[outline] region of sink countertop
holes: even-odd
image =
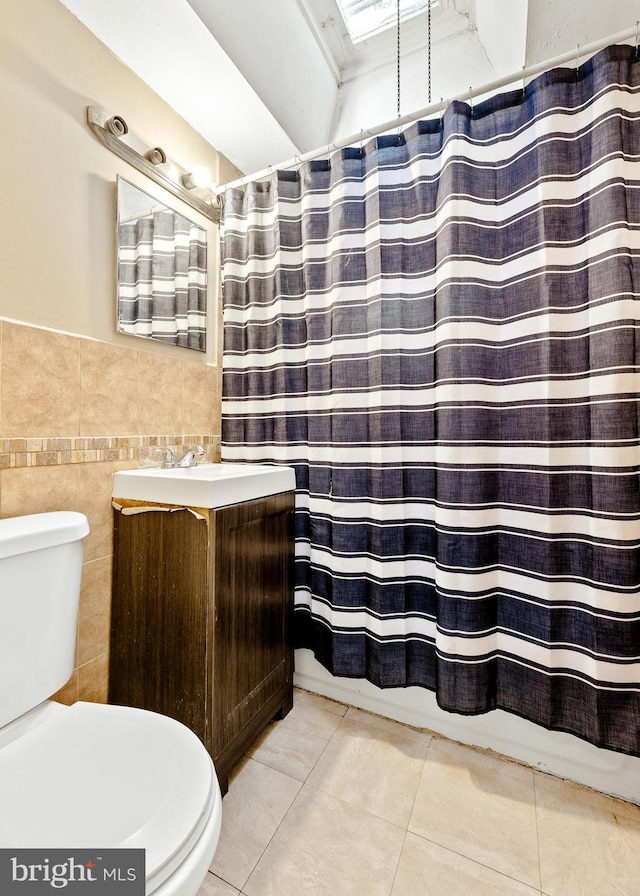
[[[113,477],[112,495],[115,500],[120,499],[147,501],[154,503],[205,508],[218,508],[295,490],[295,472],[293,468],[284,466],[235,463],[210,464],[204,463],[192,467],[178,468],[141,468],[116,472]]]

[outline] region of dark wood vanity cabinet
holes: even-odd
[[[292,610],[293,516],[294,494],[286,493],[205,512],[209,518],[199,518],[187,509],[163,510],[126,514],[114,510],[114,556],[109,690],[110,703],[136,706],[166,714],[184,723],[200,737],[213,758],[223,794],[227,789],[229,772],[272,718],[285,716],[293,704],[293,654],[289,632]]]

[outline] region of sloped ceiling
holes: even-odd
[[[352,46],[335,0],[110,0],[60,0],[69,10],[241,171],[252,172],[392,120],[397,115],[397,36],[394,29]],[[635,0],[442,0],[432,9],[431,101],[477,95],[483,85],[634,26],[640,9]],[[425,13],[403,24],[400,33],[400,85],[401,115],[417,112],[429,104],[427,64],[427,21]]]

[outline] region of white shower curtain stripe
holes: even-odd
[[[604,584],[594,576],[562,574],[553,571],[547,574],[540,570],[532,571],[531,557],[524,551],[532,551],[533,545],[522,544],[522,567],[515,566],[513,561],[477,567],[470,572],[465,566],[452,564],[446,565],[436,556],[405,554],[381,558],[366,552],[342,552],[318,547],[311,542],[309,555],[312,563],[329,571],[337,577],[346,578],[363,574],[371,581],[401,583],[405,577],[423,581],[437,581],[442,591],[454,592],[459,591],[467,596],[498,589],[551,601],[556,599],[560,589],[567,583],[572,583],[571,601],[588,606],[598,606],[593,591],[594,586],[602,592],[604,601],[610,600],[609,609],[622,606],[635,611],[640,608],[640,597],[634,584],[624,585]],[[438,533],[443,541],[454,542],[463,535],[487,537],[487,533],[475,533],[471,530],[461,528],[453,531]],[[607,546],[609,556],[618,550],[618,546]],[[501,533],[506,544],[511,533]],[[618,601],[619,595],[626,595],[624,604]],[[595,550],[597,546],[588,541],[590,549]],[[529,581],[529,577],[535,577],[535,581]]]
[[[357,525],[362,522],[384,526],[409,525],[434,526],[443,532],[445,528],[485,531],[517,532],[523,538],[552,538],[559,541],[591,536],[593,540],[604,545],[617,543],[619,547],[635,550],[638,544],[640,513],[622,518],[604,517],[606,527],[597,527],[594,519],[581,513],[559,512],[552,514],[531,510],[501,507],[498,517],[496,506],[458,505],[454,507],[434,506],[426,501],[421,503],[406,501],[400,506],[391,500],[376,503],[354,500],[329,500],[322,496],[313,495],[314,512],[317,518],[325,517],[341,525]],[[309,496],[300,495],[299,506],[309,506]]]
[[[372,387],[343,393],[340,407],[336,408],[326,390],[310,390],[308,394],[314,397],[313,414],[320,417],[328,411],[337,413],[374,406],[384,395],[384,403],[393,412],[402,406],[409,408],[418,404],[424,409],[454,407],[464,410],[465,405],[477,407],[481,404],[488,409],[541,408],[550,408],[561,403],[568,407],[579,407],[593,399],[622,404],[633,399],[636,370],[618,370],[614,367],[593,372],[594,381],[586,383],[580,373],[568,374],[566,380],[548,379],[548,391],[538,396],[534,384],[546,382],[534,377],[515,378],[504,382],[502,392],[497,391],[501,384],[495,381],[484,381],[477,377],[460,379],[457,383],[446,380],[439,381],[426,388],[419,382],[400,389]],[[273,394],[267,394],[253,407],[251,416],[264,418],[281,413],[284,401],[293,411],[297,401],[300,408],[304,408],[303,397],[286,403],[286,393],[280,392]],[[308,365],[319,371],[333,365],[357,371],[364,362],[362,355],[344,354],[319,360],[315,359]],[[387,363],[430,361],[429,353],[390,352],[378,354]],[[267,365],[272,375],[293,375],[306,365],[296,359],[295,363]],[[259,364],[255,359],[252,363],[229,368],[236,375],[258,370]],[[229,405],[229,412],[247,415],[247,402],[241,399]],[[463,383],[466,387],[465,402],[460,401],[459,388]],[[557,343],[548,339],[543,348],[553,348]],[[415,392],[423,388],[422,402]],[[474,343],[466,342],[463,347],[470,348]],[[614,391],[617,386],[619,394]]]
[[[424,442],[412,445],[404,454],[406,463],[419,462],[425,469],[450,470],[464,467],[468,470],[489,471],[499,473],[503,471],[538,471],[545,475],[561,474],[580,468],[606,476],[627,475],[636,471],[638,459],[638,446],[622,447],[580,445],[557,447],[537,447],[504,441],[498,445],[481,443],[458,445],[451,442],[437,446]],[[361,440],[356,448],[342,448],[336,443],[307,454],[318,462],[323,460],[334,465],[349,463],[356,467],[358,457],[365,448],[379,448],[379,464],[391,463],[397,458],[400,442],[394,441],[388,443],[373,439],[367,441]],[[498,448],[508,452],[508,457],[501,461],[497,454]],[[300,462],[305,456],[305,452],[296,452],[296,461]],[[470,448],[473,453],[473,464],[468,461]],[[612,472],[609,466],[613,463],[619,472]],[[350,414],[347,424],[354,421]]]
[[[510,227],[540,213],[541,207],[550,212],[556,209],[569,210],[585,207],[597,192],[608,190],[617,183],[621,186],[620,159],[616,157],[583,169],[579,177],[572,176],[570,180],[540,178],[529,185],[526,190],[490,203],[481,204],[464,194],[453,194],[444,199],[431,216],[415,215],[411,217],[399,215],[384,222],[375,230],[375,235],[390,245],[396,240],[398,224],[403,223],[402,241],[406,243],[413,239],[425,244],[449,225],[459,226],[461,217],[466,227],[490,227],[495,230],[501,227]],[[351,236],[348,231],[333,231],[327,240],[310,240],[302,257],[302,247],[295,246],[284,253],[274,247],[272,253],[249,256],[246,264],[229,264],[228,277],[236,276],[241,279],[261,274],[270,274],[286,260],[286,264],[303,263],[312,258],[324,259],[340,252],[361,247],[361,237]],[[367,245],[374,244],[371,228],[366,228]],[[626,190],[638,190],[640,185],[632,182],[624,185]]]
[[[542,275],[551,268],[569,270],[598,263],[610,258],[612,252],[623,249],[623,254],[638,256],[640,252],[640,230],[630,228],[622,222],[612,222],[604,230],[586,238],[549,242],[531,247],[528,255],[524,251],[490,259],[474,254],[458,254],[450,252],[438,257],[437,265],[418,271],[405,272],[401,278],[384,272],[365,280],[367,290],[379,293],[407,292],[409,278],[416,278],[414,292],[435,291],[436,283],[440,291],[458,281],[501,287],[526,275],[528,279]],[[282,263],[272,266],[268,260],[252,265],[246,275],[252,279],[269,278],[277,274],[301,273],[315,262],[320,266],[333,262],[347,267],[354,253],[348,249],[325,256],[319,247],[314,247],[309,259],[281,256]],[[418,255],[419,251],[427,250],[429,240],[415,244],[399,243],[397,247]],[[366,249],[394,250],[393,245],[382,246],[374,240]],[[357,254],[365,256],[364,248]]]
[[[626,625],[630,615],[637,615],[640,609],[638,601],[630,602],[627,595],[606,594],[604,604],[596,610],[587,603],[579,601],[563,601],[561,597],[549,596],[547,592],[530,595],[511,590],[496,590],[496,594],[505,605],[515,602],[531,616],[548,614],[550,608],[581,619],[588,618],[591,624],[609,625],[619,621]],[[357,627],[352,613],[363,613],[362,619],[357,628],[368,629],[365,621],[370,618],[385,621],[398,617],[397,613],[378,613],[368,608],[340,606],[328,603],[327,599],[311,595],[309,591],[301,588],[298,595],[297,609],[304,611],[313,599],[314,614],[320,613],[320,605],[325,605],[322,617],[336,621],[345,632],[350,626]],[[470,592],[465,599],[480,605],[486,598],[483,593]],[[421,585],[432,580],[420,577],[410,578],[411,583]],[[458,595],[456,591],[442,588],[442,596],[452,598]],[[400,584],[400,580],[384,580],[387,587]],[[407,610],[401,618],[413,619],[416,614]],[[335,578],[348,584],[348,578],[334,572]],[[529,635],[514,627],[513,632],[526,639]],[[462,650],[457,658],[464,663],[466,651]],[[418,629],[411,623],[411,630],[417,639]],[[382,580],[369,577],[370,583],[378,583]],[[447,631],[442,624],[438,622],[438,630]],[[563,592],[567,592],[567,583],[562,583]],[[314,566],[315,572],[320,572],[322,567]],[[556,647],[546,642],[547,648]],[[370,630],[376,630],[377,623]],[[637,683],[640,687],[640,676]],[[429,618],[426,613],[423,618]]]
[[[337,282],[334,286],[293,292],[292,306],[288,307],[286,295],[277,293],[260,302],[247,303],[246,309],[256,310],[257,322],[270,320],[280,316],[284,318],[304,317],[303,311],[311,306],[316,310],[330,312],[336,304],[342,303],[351,306],[358,303],[367,304],[368,290],[375,286],[386,296],[401,302],[407,302],[430,295],[436,298],[455,284],[455,277],[441,282],[430,271],[424,273],[422,281],[418,276],[408,274],[404,280],[394,279],[391,275],[384,277],[377,275],[365,280]],[[640,251],[624,246],[613,252],[597,258],[581,259],[577,263],[560,267],[551,273],[557,275],[572,276],[577,279],[586,275],[596,278],[606,277],[606,270],[602,270],[614,260],[636,264],[640,262]],[[538,280],[548,278],[550,273],[549,266],[526,271],[511,278],[478,280],[473,283],[476,289],[484,291],[491,295],[506,289],[536,288]],[[246,323],[247,316],[238,314],[238,307],[230,303],[224,317],[231,324]],[[251,278],[252,288],[259,284],[261,277]],[[264,277],[265,287],[271,285],[268,277]],[[461,290],[467,285],[467,281],[460,281]],[[225,281],[230,285],[234,282],[232,277]],[[241,291],[244,284],[238,283],[237,288]],[[600,299],[597,293],[592,302]],[[302,273],[303,267],[293,273]],[[276,279],[283,273],[276,272]],[[330,300],[337,297],[336,303]],[[292,273],[289,268],[285,273]]]
[[[640,755],[640,425],[638,414],[640,299],[640,63],[633,47],[609,47],[576,70],[558,69],[473,109],[454,101],[442,117],[340,152],[225,196],[223,227],[225,346],[223,368],[223,460],[291,464],[297,469],[295,637],[335,675],[367,679],[380,687],[421,686],[432,690],[443,710],[473,714],[501,708],[609,748]]]
[[[496,349],[507,349],[542,340],[551,343],[568,339],[588,339],[591,332],[620,329],[626,325],[620,323],[627,315],[631,320],[635,311],[634,300],[621,300],[579,311],[573,314],[541,314],[502,325],[475,318],[449,320],[429,329],[417,328],[413,333],[397,330],[384,332],[395,335],[394,344],[385,346],[385,356],[392,357],[411,352],[426,356],[439,349],[444,341],[455,342],[459,347],[479,346],[492,342]],[[229,354],[227,370],[255,367],[264,368],[269,353],[274,359],[273,369],[302,364],[344,359],[356,360],[369,354],[367,337],[343,335],[330,341],[326,339],[316,342],[309,341],[303,346],[278,346],[267,352],[244,352],[239,355]],[[470,324],[473,324],[473,339],[469,334]]]
[[[401,640],[410,636],[412,640],[423,640],[434,644],[440,656],[450,656],[465,664],[472,665],[498,655],[535,666],[550,673],[561,670],[583,676],[594,687],[618,685],[640,689],[640,663],[625,658],[600,655],[592,651],[571,649],[571,645],[556,644],[551,648],[542,641],[535,642],[523,637],[519,632],[497,631],[464,637],[442,631],[436,626],[435,621],[408,614],[400,618],[377,618],[369,612],[358,608],[339,611],[326,606],[318,616],[333,629],[341,629],[346,632],[358,631],[381,643]]]

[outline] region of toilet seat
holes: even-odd
[[[140,709],[77,702],[0,748],[0,847],[10,847],[103,849],[117,847],[137,847],[146,849],[147,894],[153,892],[176,871],[210,822],[212,814],[221,814],[221,796],[211,759],[199,739],[184,726],[170,718]]]

